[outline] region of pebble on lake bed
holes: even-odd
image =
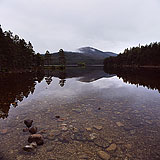
[[[59,116],[55,116],[55,118],[59,119],[61,117]]]
[[[29,130],[30,133],[33,134],[37,133],[37,127],[31,127]]]
[[[61,129],[63,131],[67,131],[69,129],[65,126],[62,126]]]
[[[103,160],[109,160],[110,159],[110,155],[107,153],[103,151],[98,151],[98,156]]]
[[[79,129],[74,127],[73,130],[72,128],[73,133],[78,133],[79,131]]]
[[[43,145],[44,143],[43,136],[39,134],[33,134],[29,136],[28,141],[29,143],[36,142],[38,146],[39,145]]]
[[[25,128],[24,127],[23,132],[28,132],[29,130],[29,128]]]
[[[117,147],[117,145],[115,144],[111,144],[107,149],[107,151],[115,151]]]
[[[67,126],[67,124],[63,123],[62,122],[61,126]]]
[[[31,142],[33,143],[29,144],[35,148],[37,148],[37,143],[35,142]]]
[[[94,141],[94,144],[98,146],[99,147],[100,147],[104,148],[109,147],[109,142],[106,140],[99,137],[100,138],[96,138]]]
[[[29,152],[30,152],[34,150],[34,147],[30,145],[27,145],[23,147],[23,150]]]
[[[92,128],[86,128],[86,131],[90,131],[88,132],[92,131]]]
[[[36,142],[32,142],[32,143],[23,147],[23,151],[24,150],[28,152],[30,152],[34,150],[34,148],[37,148],[37,146]]]
[[[124,126],[124,124],[120,122],[116,122],[117,126],[122,127]]]
[[[29,128],[32,126],[33,120],[27,119],[28,120],[24,120],[24,124]]]
[[[7,129],[3,129],[1,130],[0,131],[1,134],[6,134],[8,130]]]
[[[93,127],[98,130],[101,130],[102,128],[102,126],[96,125],[93,126]]]
[[[124,146],[128,149],[131,149],[132,147],[132,145],[131,144],[127,144]]]
[[[91,133],[89,136],[91,141],[92,140],[93,140],[97,138],[97,134],[95,133]]]

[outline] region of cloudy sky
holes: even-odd
[[[125,48],[138,45],[139,43],[144,44],[157,41],[160,41],[160,0],[30,0],[32,1],[24,0],[0,0],[0,23],[2,26],[3,30],[10,30],[21,37],[28,41],[30,40],[33,45],[36,52],[44,53],[47,50],[54,52],[62,48],[65,50],[74,50],[81,47],[90,46],[97,48],[104,51],[112,51],[117,53],[122,52]]]

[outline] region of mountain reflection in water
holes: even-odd
[[[160,93],[160,75],[158,71],[152,71],[136,70],[132,70],[128,72],[127,70],[109,70],[104,72],[102,68],[91,67],[89,68],[68,68],[64,70],[44,70],[34,73],[14,74],[10,74],[6,76],[1,76],[0,79],[0,118],[7,118],[10,107],[15,107],[18,105],[18,101],[22,102],[25,96],[26,99],[29,95],[34,93],[35,88],[36,84],[41,82],[44,78],[48,85],[50,85],[52,81],[52,78],[55,77],[59,78],[59,85],[63,88],[66,82],[67,84],[67,79],[70,78],[78,78],[78,81],[82,82],[86,82],[89,83],[97,80],[103,78],[108,78],[112,77],[116,75],[120,78],[122,78],[125,83],[129,83],[138,85],[137,86],[141,85],[150,89],[157,89]]]

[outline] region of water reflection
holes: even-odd
[[[0,118],[7,118],[9,110],[11,106],[15,107],[18,105],[18,101],[22,102],[25,96],[26,98],[30,95],[28,94],[33,94],[35,89],[36,81],[40,83],[44,76],[42,73],[43,72],[37,72],[37,74],[30,73],[22,74],[11,74],[3,76],[0,77]]]
[[[17,107],[18,103],[19,102],[23,101],[24,97],[27,98],[29,95],[34,93],[36,84],[41,82],[44,78],[48,86],[52,83],[53,77],[55,77],[59,78],[59,82],[56,84],[60,86],[60,87],[64,87],[67,82],[67,79],[72,78],[78,78],[78,81],[83,82],[89,83],[103,78],[108,78],[112,77],[116,75],[120,78],[122,78],[125,83],[136,84],[138,88],[139,85],[151,89],[157,89],[160,93],[160,80],[159,82],[160,76],[159,71],[153,70],[155,71],[146,70],[148,71],[140,70],[130,70],[129,72],[126,70],[109,69],[104,72],[102,68],[91,67],[89,68],[69,68],[58,70],[47,69],[42,71],[42,70],[35,73],[17,74],[10,74],[6,76],[1,76],[0,79],[0,112],[0,118],[7,118],[10,107]],[[108,84],[102,84],[104,86]]]
[[[160,80],[159,82],[160,76],[160,70],[154,69],[155,70],[147,69],[120,69],[108,68],[110,69],[105,69],[105,72],[108,73],[112,74],[116,74],[118,77],[123,79],[123,82],[137,85],[137,87],[141,86],[146,87],[149,89],[158,90],[160,93]]]
[[[65,69],[59,71],[59,75],[58,78],[60,79],[59,84],[62,88],[63,87],[66,81],[65,78],[67,77]]]

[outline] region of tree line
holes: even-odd
[[[0,71],[11,71],[18,70],[31,69],[35,67],[39,66],[43,64],[43,60],[42,56],[38,53],[36,54],[30,41],[28,43],[23,39],[22,39],[17,35],[13,35],[13,32],[9,31],[4,31],[4,33],[0,25]]]
[[[60,49],[58,53],[57,54],[55,53],[53,53],[57,55],[56,56],[56,57],[47,50],[44,56],[44,65],[52,65],[57,62],[59,62],[57,64],[61,66],[65,66],[66,64],[66,57],[64,52],[63,49]]]
[[[124,50],[124,52],[119,54],[117,57],[110,57],[105,59],[104,62],[104,66],[107,67],[123,67],[128,66],[132,67],[149,66],[160,66],[160,41],[159,43],[155,42],[156,43],[151,43],[148,45],[142,46],[140,45],[136,47],[133,47],[129,49],[128,48]]]

